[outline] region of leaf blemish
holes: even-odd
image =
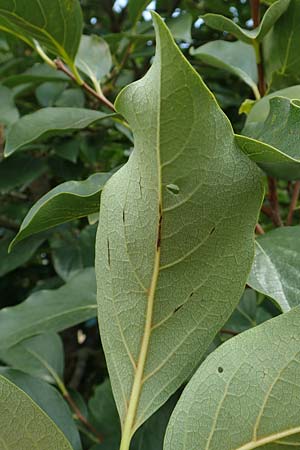
[[[210,232],[209,234],[211,235],[215,232],[216,228],[217,227],[213,227]]]
[[[180,191],[179,187],[177,186],[179,185],[173,184],[168,184],[166,187],[169,192],[175,195],[178,195]]]
[[[224,369],[222,367],[218,367],[218,371],[219,373],[223,373]]]
[[[180,305],[176,308],[175,309],[173,313],[174,314],[180,310],[184,305],[185,304],[182,304]]]
[[[159,207],[159,223],[158,228],[157,245],[157,251],[160,247],[161,243],[161,236],[162,220],[162,208],[160,204]]]
[[[122,218],[124,224],[125,222],[125,210],[123,210],[122,214]]]
[[[110,246],[109,239],[107,239],[107,257],[109,268],[111,265],[111,261],[110,250]]]

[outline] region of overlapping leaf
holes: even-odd
[[[0,311],[0,347],[1,349],[10,347],[29,337],[42,333],[46,330],[49,332],[57,332],[96,316],[96,295],[95,276],[94,269],[90,268],[81,271],[67,283],[58,289],[54,290],[46,290],[38,291],[32,294],[23,302],[16,306],[4,308]]]
[[[91,125],[98,121],[112,116],[111,114],[107,114],[97,111],[81,108],[56,108],[48,107],[24,116],[10,127],[6,137],[5,152],[6,157],[30,143],[38,139],[48,137],[54,135],[63,134],[69,131],[79,130]]]
[[[0,375],[0,410],[1,408],[0,423],[1,434],[0,441],[6,450],[14,450],[17,448],[22,448],[22,450],[32,450],[38,445],[39,450],[72,450],[71,444],[55,424],[26,393],[10,381]],[[26,428],[26,437],[24,437],[24,431]]]
[[[248,281],[248,284],[254,289],[270,297],[275,300],[284,312],[288,311],[292,308],[300,305],[300,227],[297,226],[293,227],[286,227],[271,231],[262,236],[259,236],[256,240],[256,249],[254,261]]]
[[[82,28],[82,15],[80,5],[78,0],[11,0],[0,0],[0,29],[14,34],[34,47],[34,40],[36,40],[55,56],[60,56],[68,63],[72,65],[77,52],[81,36]]]
[[[251,87],[256,98],[260,97],[257,86],[257,70],[254,47],[240,41],[232,42],[218,40],[216,41],[212,41],[199,47],[196,49],[191,49],[190,53],[204,62],[215,67],[226,70],[242,79],[247,84]]]
[[[300,179],[300,131],[299,127],[300,115],[300,100],[293,101],[287,98],[281,97],[274,97],[270,99],[270,110],[267,119],[263,122],[250,123],[246,125],[243,131],[244,136],[236,136],[237,141],[241,148],[248,154],[250,158],[257,162],[264,171],[269,174],[276,177],[289,180]]]
[[[102,195],[96,258],[100,329],[115,397],[123,427],[122,450],[127,448],[128,441],[136,429],[167,400],[195,368],[215,335],[234,309],[242,293],[254,254],[253,233],[262,196],[261,179],[256,167],[236,146],[231,126],[212,95],[198,75],[184,58],[161,19],[154,15],[157,39],[157,49],[154,64],[143,79],[125,88],[116,101],[116,109],[126,117],[134,132],[135,148],[128,163],[107,182]]]
[[[104,185],[111,175],[108,173],[95,173],[86,180],[82,181],[68,181],[57,186],[46,194],[34,204],[24,219],[18,233],[11,243],[10,250],[19,242],[29,236],[78,218],[85,217],[99,211],[100,205],[100,194]]]
[[[186,449],[201,450],[250,450],[260,448],[276,450],[296,448],[300,445],[300,426],[299,422],[300,406],[299,402],[300,392],[299,380],[300,360],[300,311],[299,307],[287,313],[271,320],[230,340],[210,355],[200,367],[187,386],[172,415],[165,438],[164,450],[182,450]]]
[[[112,58],[109,47],[105,40],[98,36],[94,35],[86,36],[88,35],[83,35],[81,39],[79,48],[75,63],[80,70],[84,73],[94,82],[98,83],[104,76],[108,74],[111,68],[112,64]]]
[[[239,40],[248,44],[252,44],[254,41],[261,42],[272,27],[289,6],[290,0],[277,0],[269,7],[264,15],[260,24],[255,30],[249,30],[242,28],[229,18],[218,14],[209,13],[202,16],[203,19],[207,25],[220,31],[228,32],[235,36]]]

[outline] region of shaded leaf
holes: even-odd
[[[76,64],[79,69],[89,77],[92,81],[95,80],[98,82],[106,75],[108,74],[111,68],[112,64],[112,59],[109,47],[105,40],[98,36],[94,35],[82,35],[81,40],[77,56],[76,57]]]
[[[81,271],[67,283],[58,289],[52,290],[44,290],[35,292],[19,305],[2,309],[0,312],[0,347],[1,349],[10,347],[25,339],[44,332],[54,332],[61,331],[67,328],[94,317],[96,313],[96,293],[94,269],[89,268]]]
[[[15,105],[14,100],[13,93],[10,89],[5,86],[0,85],[0,96],[1,100],[0,105],[0,124],[3,125],[9,125],[13,123],[18,120],[19,116],[19,112]]]
[[[12,158],[2,160],[0,163],[0,193],[6,193],[16,188],[21,187],[26,187],[33,181],[40,176],[45,173],[47,169],[47,165],[45,160],[35,158],[30,155],[17,154],[10,157]]]
[[[61,431],[55,424],[26,393],[10,381],[0,375],[0,404],[2,412],[0,416],[1,440],[6,449],[10,450],[14,450],[18,447],[24,450],[32,450],[39,442],[39,450],[57,450],[58,447],[61,450],[72,450],[71,445]],[[27,431],[26,439],[24,439],[24,431],[25,427]]]
[[[270,297],[276,301],[284,313],[300,304],[300,239],[300,227],[286,227],[274,230],[256,238],[256,249],[254,261],[248,281],[248,283],[253,289]]]
[[[29,396],[31,400],[37,404],[41,409],[56,425],[61,431],[65,437],[70,442],[72,450],[82,450],[79,434],[73,419],[71,411],[60,393],[53,387],[47,383],[37,378],[16,370],[8,369],[2,369],[0,373],[16,385]],[[31,440],[31,447],[25,447],[26,450],[33,450],[38,442],[38,450],[43,449],[48,450],[48,447],[44,447],[42,436],[40,436],[35,442],[34,447]],[[20,418],[26,414],[26,409],[23,414],[21,410],[15,419]],[[37,425],[34,414],[31,419],[35,426]],[[61,447],[52,447],[56,450],[61,450]],[[21,441],[20,448],[23,450],[23,441]],[[24,438],[24,427],[23,430],[23,439],[27,442]],[[16,447],[12,447],[12,450],[16,450]]]
[[[15,235],[12,231],[7,230],[0,238],[0,277],[1,277],[21,266],[31,259],[41,245],[48,237],[45,233],[38,236],[34,236],[23,243],[12,253],[8,253],[9,246],[11,241]]]
[[[151,2],[151,0],[128,0],[128,10],[129,18],[133,26],[135,26],[137,22],[142,14],[142,13]]]
[[[129,439],[140,425],[157,410],[186,379],[197,365],[217,332],[232,312],[241,297],[254,254],[253,232],[262,196],[261,178],[257,169],[237,148],[230,123],[201,79],[184,58],[162,20],[153,13],[157,36],[157,53],[151,69],[143,79],[124,89],[116,100],[116,108],[130,123],[135,139],[135,148],[127,164],[112,177],[106,185],[102,195],[96,254],[100,330],[115,398],[123,426],[124,439]],[[182,105],[177,110],[173,105]]]
[[[54,135],[64,134],[68,131],[71,131],[83,129],[100,120],[113,116],[112,114],[107,114],[97,111],[80,108],[56,108],[48,107],[24,116],[10,127],[6,137],[5,150],[5,156],[8,156],[17,150],[34,141],[41,138],[45,138]]]
[[[69,230],[65,230],[59,231],[52,236],[50,242],[54,267],[56,272],[62,279],[66,281],[72,277],[77,271],[86,267],[90,267],[94,266],[95,254],[95,248],[96,226],[86,226],[81,232],[76,234]]]
[[[71,221],[78,218],[84,217],[99,211],[100,205],[100,194],[105,183],[112,174],[107,173],[95,173],[86,180],[82,181],[68,181],[57,186],[46,194],[34,204],[24,219],[17,235],[11,243],[10,250],[16,245],[16,243],[31,235],[48,229],[60,224]]]
[[[61,380],[63,378],[64,362],[63,344],[58,334],[52,333],[44,334],[44,333],[25,340],[24,340],[18,344],[3,350],[0,350],[0,359],[13,369],[17,369],[34,376],[41,378],[50,383],[56,383],[58,376]]]
[[[189,43],[193,42],[192,41],[191,30],[193,22],[193,18],[191,14],[184,12],[180,12],[182,13],[177,16],[167,20],[166,23],[171,32],[173,36],[176,40],[180,40]]]
[[[299,127],[300,113],[300,100],[291,100],[287,98],[279,97],[274,97],[270,99],[270,112],[265,122],[248,123],[243,130],[244,136],[237,136],[236,139],[241,148],[253,160],[267,173],[272,176],[288,180],[300,179],[300,131]]]
[[[290,0],[278,0],[269,7],[265,13],[259,26],[253,30],[249,30],[242,28],[230,19],[222,15],[210,13],[201,16],[208,26],[217,30],[230,33],[243,42],[251,45],[254,41],[261,42],[266,35],[279,18],[286,10],[289,6]]]
[[[300,31],[299,27],[300,17],[300,0],[291,0],[288,8],[278,21],[270,32],[266,37],[263,48],[266,76],[272,90],[280,89],[281,87],[296,84],[300,82],[300,68],[299,51]]]
[[[273,319],[228,341],[211,354],[200,367],[186,388],[174,411],[167,429],[164,450],[202,449],[211,450],[250,450],[258,448],[277,450],[290,448],[287,442],[291,439],[297,447],[300,443],[299,406],[300,387],[297,380],[299,379],[300,309],[296,308],[288,313]]]
[[[215,41],[212,41],[199,47],[196,49],[191,49],[190,53],[205,63],[221,69],[226,70],[242,79],[247,84],[251,87],[256,98],[260,97],[257,86],[257,70],[255,54],[253,47],[240,41],[232,42],[219,40]]]
[[[79,2],[78,0],[46,0],[15,0],[12,2],[9,0],[0,0],[0,29],[14,34],[18,37],[23,39],[34,47],[33,41],[36,40],[55,56],[59,55],[68,63],[72,65],[78,48],[82,31],[82,14]]]
[[[41,82],[45,82],[50,81],[54,82],[69,81],[68,77],[60,71],[55,70],[47,64],[42,64],[38,63],[33,66],[21,74],[17,74],[11,75],[4,79],[2,82],[5,86],[13,88],[20,85],[32,82],[36,83]]]

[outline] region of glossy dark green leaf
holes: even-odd
[[[82,15],[79,0],[19,0],[0,0],[0,29],[14,34],[18,37],[26,40],[26,42],[34,46],[33,40],[36,40],[53,54],[61,57],[68,63],[72,65],[79,45],[82,31]]]
[[[128,0],[128,8],[129,18],[133,26],[136,25],[136,24],[143,12],[151,1],[147,0]]]
[[[224,32],[228,32],[235,36],[238,39],[251,45],[254,41],[261,42],[266,35],[279,18],[286,10],[289,6],[290,0],[278,0],[269,7],[265,13],[259,26],[253,30],[249,30],[242,28],[230,19],[222,15],[210,13],[203,15],[202,17],[206,24],[210,27]]]
[[[268,174],[282,179],[293,180],[300,178],[300,130],[299,126],[300,116],[300,100],[292,100],[282,97],[274,97],[270,99],[270,112],[265,122],[247,123],[243,131],[244,136],[237,136],[236,139],[241,148],[253,160]]]
[[[247,84],[250,86],[256,98],[260,97],[257,86],[257,70],[254,47],[240,41],[232,42],[218,40],[209,42],[196,49],[191,49],[190,53],[203,62],[218,68],[226,70],[242,79]]]
[[[5,450],[14,450],[18,449],[27,450],[33,450],[38,442],[39,450],[73,450],[70,443],[61,431],[45,412],[31,399],[29,395],[6,378],[0,375],[0,407],[1,411],[0,420],[0,425],[1,433],[0,438]],[[24,439],[24,428],[27,432],[27,436]]]
[[[96,296],[95,275],[93,267],[83,270],[77,274],[67,283],[58,289],[52,290],[44,290],[35,292],[19,305],[5,308],[0,311],[0,347],[1,349],[10,347],[25,339],[44,332],[55,332],[60,331],[96,316]]]
[[[70,444],[71,450],[82,450],[82,448],[79,434],[74,421],[69,407],[57,389],[45,382],[37,378],[16,370],[10,369],[1,369],[2,375],[16,385],[32,399],[41,409],[56,425],[61,431]],[[48,450],[48,447],[44,447],[42,437],[36,436],[37,442],[31,441],[31,447],[23,447],[23,441],[16,447],[11,450],[21,449],[32,450],[38,445],[38,450]],[[40,425],[32,412],[31,419],[33,428]],[[15,420],[22,420],[22,417],[26,416],[26,408],[23,413],[23,415],[21,410]],[[61,450],[61,447],[52,447],[56,450]],[[15,407],[19,404],[15,402]],[[23,433],[23,439],[26,441]],[[2,437],[0,433],[0,438]]]
[[[51,383],[56,383],[58,376],[61,380],[63,377],[64,363],[64,356],[62,340],[56,333],[44,333],[28,339],[26,339],[15,345],[6,349],[0,350],[0,360],[14,369],[33,375]]]
[[[270,297],[276,301],[284,313],[300,304],[300,226],[286,227],[274,230],[256,238],[256,249],[254,261],[248,281],[248,284],[254,289]]]
[[[5,156],[8,156],[26,145],[39,139],[48,137],[54,135],[65,134],[65,132],[83,129],[99,121],[112,116],[111,114],[107,114],[97,111],[80,108],[50,108],[44,108],[36,112],[24,116],[12,125],[7,133],[5,147]]]
[[[257,168],[236,146],[231,125],[203,81],[182,55],[165,24],[157,15],[153,13],[156,30],[157,49],[154,64],[143,79],[125,88],[117,97],[116,108],[127,120],[133,130],[135,147],[128,162],[108,181],[102,194],[96,253],[100,331],[114,393],[123,426],[123,440],[120,449],[127,450],[133,433],[173,394],[197,366],[215,335],[230,315],[241,297],[254,255],[253,233],[262,196],[261,176]]]
[[[251,450],[259,448],[271,450],[290,450],[300,446],[299,404],[300,388],[299,383],[300,311],[299,307],[270,320],[227,341],[206,359],[188,384],[175,409],[169,423],[165,439],[164,450],[182,450],[186,449],[201,450]]]
[[[31,235],[43,231],[69,221],[80,218],[99,211],[100,205],[100,194],[107,180],[110,178],[111,174],[107,173],[97,173],[90,176],[87,180],[81,181],[70,181],[60,184],[50,191],[34,204],[24,219],[17,235],[11,243],[11,250],[18,242]]]

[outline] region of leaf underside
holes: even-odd
[[[258,169],[236,146],[232,129],[229,122],[218,106],[213,96],[176,46],[167,28],[158,16],[154,14],[157,42],[156,58],[152,67],[143,79],[125,88],[116,100],[116,108],[128,121],[134,133],[135,148],[127,164],[109,180],[103,190],[97,241],[96,265],[100,329],[114,394],[125,434],[132,436],[136,429],[166,401],[195,368],[218,330],[230,315],[240,298],[251,266],[254,251],[253,232],[262,196],[262,186]]]

